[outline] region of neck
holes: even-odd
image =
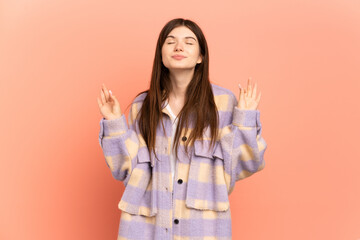
[[[170,79],[172,84],[172,88],[170,93],[174,98],[184,100],[186,92],[187,87],[190,82],[191,81],[194,74],[194,69],[190,69],[192,70],[172,70],[170,73]]]

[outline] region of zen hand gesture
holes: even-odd
[[[257,110],[258,105],[260,100],[261,95],[261,91],[259,94],[257,98],[256,99],[257,83],[255,83],[254,89],[250,84],[250,77],[248,80],[248,84],[247,89],[243,89],[239,83],[239,85],[240,91],[238,105],[237,107],[243,110]]]
[[[104,84],[102,84],[102,88],[100,91],[101,97],[101,101],[98,97],[97,99],[100,111],[102,115],[106,120],[110,120],[121,117],[121,112],[120,105],[117,99],[112,93],[108,91]]]

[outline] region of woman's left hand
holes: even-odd
[[[260,99],[261,95],[261,91],[259,94],[257,98],[256,99],[257,84],[256,82],[253,88],[250,84],[250,77],[248,80],[248,84],[247,89],[242,88],[240,84],[239,85],[240,92],[239,97],[239,99],[237,107],[242,110],[256,110],[258,106]]]

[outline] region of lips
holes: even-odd
[[[172,57],[175,59],[180,60],[186,57],[182,55],[173,55]]]

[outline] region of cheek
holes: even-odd
[[[163,59],[161,59],[164,65],[167,66],[168,64],[168,53],[166,49],[167,48],[163,48],[161,52],[161,58]]]
[[[163,59],[166,58],[169,53],[167,52],[169,52],[167,48],[165,47],[163,48],[162,49],[162,57]]]
[[[198,48],[193,48],[192,50],[192,54],[195,56],[199,56],[200,54],[200,49]]]
[[[162,61],[163,60],[164,60],[166,56],[166,52],[163,48],[161,52]]]

